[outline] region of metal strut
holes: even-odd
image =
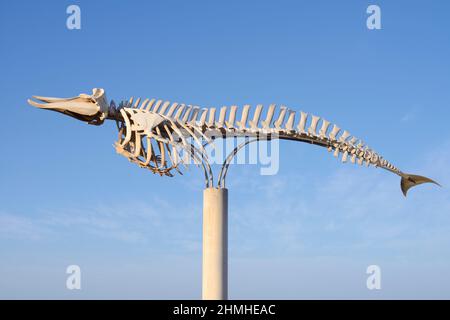
[[[222,166],[218,179],[218,187],[221,188],[225,188],[225,181],[228,170],[229,165],[230,165],[233,158],[241,149],[252,142],[263,140],[258,137],[256,138],[247,140],[236,147],[227,157],[223,163]]]
[[[194,158],[195,161],[201,162],[202,168],[204,173],[205,183],[205,187],[208,188],[213,187],[213,173],[211,167],[205,154],[195,147],[195,145],[191,143],[190,146],[192,150],[192,152],[188,151],[193,159]],[[196,154],[198,153],[199,155]]]

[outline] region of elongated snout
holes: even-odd
[[[31,97],[37,101],[30,99],[27,100],[29,104],[35,107],[59,112],[88,123],[97,125],[102,124],[108,113],[108,106],[103,89],[93,89],[93,95],[81,94],[77,97],[65,98],[60,98],[36,96]]]

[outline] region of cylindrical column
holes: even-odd
[[[205,300],[226,300],[228,293],[228,233],[228,190],[225,188],[206,188],[203,194],[203,248],[202,271],[202,298]]]

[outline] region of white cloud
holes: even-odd
[[[4,212],[0,212],[0,237],[6,239],[21,239],[38,240],[42,238],[51,234],[51,230],[43,225],[42,224],[38,224],[31,218],[26,216],[8,213]]]
[[[201,237],[196,231],[195,224],[200,224],[197,229],[201,230],[201,221],[197,221],[192,215],[183,213],[182,211],[197,212],[200,219],[200,208],[186,207],[182,210],[175,206],[156,200],[145,202],[130,202],[119,205],[109,204],[103,204],[93,207],[61,208],[42,209],[37,215],[0,213],[0,238],[28,240],[44,240],[57,241],[70,235],[75,235],[83,238],[90,237],[94,239],[107,239],[120,242],[135,244],[141,244],[158,243],[160,247],[169,246],[174,250],[198,251]]]

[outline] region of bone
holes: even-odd
[[[134,97],[131,97],[127,103],[127,107],[131,107],[133,103]]]
[[[308,133],[313,136],[316,136],[316,131],[317,125],[320,119],[320,117],[313,115],[312,114],[312,118],[310,126],[308,129]]]
[[[139,108],[140,109],[142,110],[146,105],[149,101],[149,99],[145,99],[142,103]]]
[[[348,151],[345,151],[342,156],[342,161],[343,163],[347,162],[348,155]]]
[[[258,126],[259,121],[263,107],[260,103],[258,106],[257,104],[254,114],[253,119],[250,121],[249,122],[250,127],[252,131],[256,131],[259,129]]]
[[[327,131],[330,124],[330,122],[324,119],[322,119],[322,125],[320,130],[319,131],[319,137],[323,139],[327,138],[326,137]]]
[[[192,108],[191,104],[190,106],[189,104],[188,107],[187,107],[185,112],[184,113],[181,121],[184,123],[187,123],[188,119],[189,119]]]
[[[285,125],[285,129],[289,132],[293,130],[293,126],[295,121],[295,116],[296,112],[291,110],[289,110],[289,115]]]
[[[269,129],[270,127],[271,122],[274,114],[275,108],[276,107],[275,104],[271,104],[268,109],[267,115],[265,120],[263,121],[262,122],[263,129]]]
[[[125,110],[124,109],[120,109],[120,112],[125,122],[126,134],[125,138],[122,143],[121,146],[124,147],[131,139],[131,124],[127,114]]]
[[[147,110],[148,112],[153,105],[155,101],[155,99],[151,99],[145,108],[146,112]]]
[[[223,128],[225,120],[227,109],[226,105],[225,107],[224,105],[220,110],[219,118],[217,123],[217,127],[219,128]]]
[[[210,143],[212,143],[212,140],[208,137],[202,132],[201,128],[195,125],[192,125],[193,130],[199,134],[207,143],[207,144],[211,144],[212,148],[215,148],[215,145]]]
[[[170,144],[168,145],[166,145],[165,148],[167,152],[168,157],[168,161],[171,163],[167,166],[170,167],[175,167],[176,165],[176,163],[174,159],[173,159],[171,147],[174,147]]]
[[[336,125],[334,124],[332,129],[330,133],[329,134],[329,138],[332,140],[337,140],[336,137],[336,135],[340,132],[340,128]]]
[[[340,137],[339,136],[339,141],[341,142],[345,142],[346,140],[350,135],[350,133],[345,130],[344,131]]]
[[[228,129],[230,129],[234,128],[234,124],[237,110],[237,106],[233,105],[230,109],[230,113],[228,119],[228,121],[225,121],[225,123]]]
[[[123,156],[128,158],[133,155],[130,154],[130,153],[125,150],[124,149],[122,146],[119,142],[115,142],[113,145],[117,153],[123,155]]]
[[[178,167],[181,163],[186,169],[186,165],[183,160],[179,153],[179,147],[177,143],[172,143],[174,144],[171,144],[172,149],[171,150],[172,160],[175,166]],[[181,174],[182,174],[181,171],[180,172],[178,168],[177,171]],[[182,149],[181,147],[180,149]]]
[[[158,142],[158,146],[160,151],[160,156],[161,156],[160,160],[160,164],[159,168],[161,169],[166,167],[166,157],[165,144],[161,142]]]
[[[136,100],[133,107],[136,108],[138,107],[141,100],[141,98],[140,98],[136,99]]]
[[[211,128],[214,126],[215,122],[215,114],[216,108],[213,107],[209,109],[209,115],[208,119],[207,126]]]
[[[250,105],[244,105],[242,111],[241,120],[236,122],[236,123],[239,127],[240,130],[245,130],[247,129],[246,126],[248,116],[250,107]]]
[[[142,143],[141,139],[141,135],[139,133],[135,132],[135,136],[134,141],[135,141],[134,146],[135,150],[134,151],[133,156],[137,158],[138,157],[140,156],[141,152],[141,143]]]
[[[185,104],[181,104],[178,109],[174,117],[174,120],[179,120],[182,115],[185,108],[186,107]]]
[[[349,140],[348,141],[349,144],[354,146],[358,139],[355,137],[353,137]]]
[[[170,160],[174,166],[178,166],[181,160],[182,163],[182,159],[179,156],[177,149],[178,144],[177,143],[174,139],[172,134],[167,124],[164,124],[164,129],[169,137],[169,141],[170,141],[167,145],[167,150],[169,154]],[[169,146],[173,147],[170,150]]]
[[[198,106],[194,106],[191,112],[189,123],[192,126],[196,126],[197,117],[200,109]]]
[[[351,159],[351,163],[354,164],[355,164],[356,158],[356,154],[352,154]]]
[[[274,123],[274,127],[278,130],[281,130],[281,127],[284,121],[287,110],[287,108],[285,106],[281,106],[280,109],[279,115],[277,119]]]
[[[184,121],[180,122],[181,121],[178,121],[178,125],[179,123],[188,133],[194,140],[197,144],[200,151],[201,151],[202,155],[206,160],[208,159],[206,151],[204,148],[202,143],[201,142],[193,132],[186,126]],[[194,127],[194,130],[198,128]]]
[[[334,152],[333,155],[334,157],[338,157],[339,155],[339,147],[336,147]]]
[[[168,137],[169,137],[169,141],[173,144],[175,144],[175,141],[171,132],[171,131],[168,126],[166,122],[163,126],[164,130],[165,130]]]
[[[130,129],[132,133],[135,133],[135,135],[131,137],[131,143],[135,140],[137,135],[144,134],[148,131],[150,131],[148,129],[149,125],[148,125],[146,116],[142,114],[131,114],[130,118],[129,119],[131,124],[131,128],[126,127],[127,131]]]
[[[178,128],[178,127],[174,121],[169,117],[162,116],[164,118],[170,122],[171,127],[176,134],[178,135],[181,140],[182,144],[182,147],[185,148],[187,147],[187,142],[183,134]],[[174,120],[177,121],[179,120]]]
[[[305,133],[305,129],[306,121],[307,123],[308,114],[302,111],[300,113],[300,119],[299,123],[297,127],[298,132],[301,134]]]
[[[208,110],[207,108],[203,108],[201,112],[200,118],[197,124],[198,126],[203,127],[206,121],[207,113],[208,115]]]
[[[152,107],[151,111],[157,113],[159,108],[162,103],[162,100],[158,100],[155,104],[153,108]]]
[[[372,155],[370,159],[370,161],[374,164],[376,164],[378,162],[379,158],[379,157],[376,153],[372,153]]]
[[[146,141],[147,139],[147,143],[146,158],[144,164],[146,167],[149,164],[152,158],[153,152],[153,147],[152,145],[150,136],[147,136]]]
[[[175,145],[172,144],[168,146],[168,152],[170,159],[170,160],[172,163],[172,167],[181,175],[183,175],[182,171],[179,168],[180,161],[181,163],[183,162],[179,160],[182,158],[178,156],[178,151]]]
[[[166,116],[171,117],[172,117],[172,116],[178,105],[179,104],[175,102],[175,103],[172,104],[169,110],[166,115]]]
[[[364,142],[361,140],[359,140],[358,144],[355,146],[360,149],[361,148],[364,146]]]
[[[160,110],[159,111],[160,114],[164,114],[166,111],[170,103],[171,102],[167,101],[165,102],[164,102]]]
[[[163,142],[159,141],[158,142],[157,144],[160,152],[161,159],[160,160],[160,164],[159,168],[161,169],[165,167],[166,167],[165,154],[165,145]],[[159,127],[158,126],[154,129],[156,129],[156,134],[157,132],[158,137],[161,137],[161,132]]]
[[[358,165],[362,165],[364,159],[361,157],[359,157],[357,163]]]

